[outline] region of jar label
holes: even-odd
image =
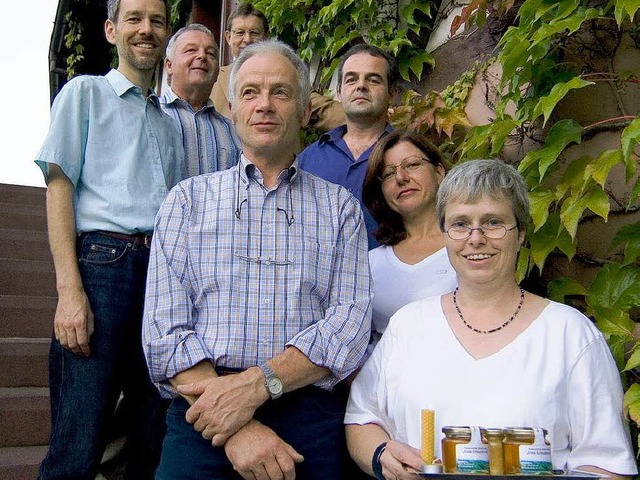
[[[468,444],[456,444],[456,466],[458,473],[489,473],[489,456],[488,445],[482,443],[481,433],[478,427],[471,427],[471,438]]]
[[[529,445],[519,445],[520,470],[522,474],[545,474],[552,473],[551,452],[551,447],[545,443],[544,432],[538,428],[534,428],[534,443]]]

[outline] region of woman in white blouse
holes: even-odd
[[[436,207],[436,196],[438,187],[445,175],[445,168],[440,154],[436,147],[419,134],[403,131],[395,131],[381,138],[372,152],[368,161],[368,169],[363,186],[363,201],[378,224],[375,236],[381,246],[368,252],[373,282],[374,292],[372,322],[372,334],[374,343],[378,341],[385,329],[391,316],[401,307],[413,301],[430,296],[452,291],[456,285],[456,275],[446,254],[443,237],[437,222]]]
[[[473,160],[455,167],[440,185],[436,210],[451,264],[457,272],[459,285],[454,292],[417,301],[404,307],[393,316],[382,339],[352,385],[345,421],[349,451],[363,470],[380,478],[401,479],[417,478],[414,471],[420,469],[420,410],[425,407],[436,411],[436,433],[445,425],[522,426],[545,428],[549,433],[553,469],[585,469],[619,478],[638,473],[622,406],[622,389],[617,368],[603,336],[590,320],[575,309],[523,291],[515,281],[516,262],[529,222],[529,206],[525,182],[514,168],[498,160]],[[436,456],[441,456],[440,442],[436,440]]]

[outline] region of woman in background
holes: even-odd
[[[436,196],[439,185],[445,174],[445,169],[440,153],[434,145],[418,134],[404,131],[395,131],[381,138],[370,155],[367,174],[363,186],[363,201],[379,226],[375,238],[383,245],[370,251],[369,258],[374,287],[372,326],[373,342],[377,342],[384,331],[391,316],[401,307],[415,300],[452,291],[457,284],[455,272],[449,262],[444,246],[444,240],[437,221],[436,206]]]

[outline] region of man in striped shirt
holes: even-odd
[[[232,124],[229,120],[216,111],[209,97],[213,85],[218,75],[218,47],[212,32],[202,24],[191,24],[177,31],[170,40],[166,50],[165,69],[168,74],[169,87],[160,98],[161,106],[164,112],[171,116],[178,124],[182,134],[188,175],[192,176],[226,169],[237,164],[240,153],[240,144]]]
[[[358,201],[343,187],[332,184],[299,169],[295,156],[299,128],[310,117],[308,70],[289,46],[275,40],[266,40],[247,47],[234,64],[231,76],[232,117],[244,149],[237,168],[185,180],[170,192],[156,219],[146,295],[143,342],[150,373],[165,397],[174,398],[167,417],[167,432],[157,479],[214,478],[218,479],[263,478],[341,479],[346,453],[343,428],[344,398],[332,389],[359,366],[369,340],[371,287],[367,259],[366,231]]]

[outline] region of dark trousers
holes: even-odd
[[[49,451],[40,468],[40,479],[94,479],[96,475],[114,416],[115,407],[121,392],[124,397],[126,479],[152,479],[158,462],[164,431],[165,404],[150,381],[141,345],[141,325],[149,250],[143,241],[129,242],[94,232],[79,236],[77,244],[80,273],[95,319],[95,330],[90,340],[91,356],[82,357],[62,348],[59,342],[53,339],[50,352],[50,381],[52,426]]]
[[[286,394],[276,400],[270,400],[258,409],[254,418],[272,429],[286,442],[292,445],[306,459],[301,463],[296,465],[296,478],[304,480],[339,480],[343,478],[343,465],[347,457],[343,423],[345,404],[340,395],[310,386]],[[167,414],[167,433],[163,447],[161,462],[156,475],[156,480],[219,479],[242,479],[233,469],[225,454],[223,447],[213,447],[209,440],[205,440],[184,418],[188,405],[184,399],[178,398],[172,402]]]

